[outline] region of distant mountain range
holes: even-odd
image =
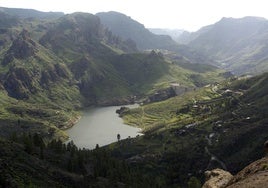
[[[195,63],[201,63],[212,64],[226,69],[236,74],[256,74],[264,72],[268,70],[268,65],[267,46],[266,42],[268,34],[267,20],[263,18],[253,17],[247,17],[238,19],[228,18],[224,18],[218,22],[212,25],[206,26],[196,32],[190,33],[186,31],[177,31],[177,36],[176,41],[166,35],[157,35],[153,33],[162,34],[167,34],[174,37],[174,33],[170,31],[158,29],[147,29],[141,24],[127,16],[116,12],[108,12],[104,13],[98,13],[97,16],[100,17],[102,23],[111,30],[114,34],[126,39],[130,39],[136,42],[138,49],[142,50],[151,49],[161,49],[176,52],[178,58],[183,57]]]
[[[131,39],[135,41],[137,45],[138,49],[142,50],[153,49],[163,49],[173,50],[173,48],[177,45],[175,41],[172,40],[170,36],[166,35],[161,35],[161,36],[153,34],[140,23],[123,14],[116,12],[103,12],[105,13],[100,13],[96,14],[100,19],[103,24],[109,28],[113,33],[114,34],[119,36],[123,38],[124,39]]]
[[[155,34],[160,35],[169,35],[173,40],[177,42],[182,34],[187,31],[180,29],[171,29],[155,28],[148,28],[149,30],[150,31]]]
[[[218,22],[212,25],[207,26],[202,28],[198,31],[193,33],[183,33],[180,40],[185,43],[190,47],[210,57],[214,60],[217,61],[219,66],[223,67],[232,71],[237,74],[243,74],[252,73],[254,74],[263,72],[268,70],[268,20],[263,18],[255,17],[246,17],[244,18],[235,19],[233,18],[223,18]]]
[[[180,45],[176,42],[168,35],[159,35],[152,33],[149,29],[145,28],[142,24],[132,19],[128,16],[121,13],[115,12],[105,12],[96,14],[100,19],[103,24],[114,34],[126,40],[129,39],[133,40],[137,45],[138,50],[146,50],[157,49],[165,52],[167,51],[172,52],[176,54],[176,59],[185,59],[192,63],[207,64],[215,64],[212,59],[210,59],[206,56],[199,52],[184,45]]]

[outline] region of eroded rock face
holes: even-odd
[[[221,169],[215,169],[211,171],[206,171],[205,174],[207,180],[203,186],[201,187],[204,188],[224,188],[226,187],[233,177],[233,175],[226,171]]]
[[[268,187],[268,157],[265,157],[252,163],[239,172],[237,175],[235,175],[229,183],[229,186],[226,187],[231,188],[242,188],[246,187],[251,188],[263,188]]]
[[[202,188],[263,188],[267,187],[268,183],[268,158],[267,156],[263,158],[252,163],[246,167],[234,176],[232,176],[229,172],[219,169],[215,169],[211,171],[206,171],[205,173],[207,180],[203,186]]]
[[[20,34],[17,39],[13,41],[12,46],[11,46],[3,60],[2,64],[5,65],[6,65],[12,61],[13,61],[14,58],[19,59],[24,59],[33,56],[37,52],[36,43],[32,40],[31,39],[27,30],[23,30]]]
[[[7,73],[6,79],[4,83],[4,86],[10,96],[18,99],[22,99],[29,98],[29,94],[31,93],[35,93],[37,89],[34,85],[33,82],[32,75],[26,70],[23,68],[17,67],[12,69]]]

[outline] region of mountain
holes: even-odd
[[[103,148],[96,147],[96,150],[79,149],[71,142],[66,145],[60,141],[54,140],[44,145],[43,137],[36,133],[32,135],[21,135],[14,133],[7,139],[0,138],[1,154],[0,168],[1,172],[0,186],[5,187],[30,186],[45,187],[49,186],[66,187],[85,187],[89,186],[100,187],[165,187],[178,186],[183,187],[196,185],[200,186],[204,179],[204,170],[212,170],[211,176],[219,175],[217,171],[211,169],[225,166],[234,173],[239,171],[246,165],[263,156],[263,140],[267,139],[266,130],[267,116],[265,112],[267,97],[266,87],[262,87],[267,81],[267,73],[261,76],[250,78],[240,78],[223,83],[209,86],[196,91],[187,93],[184,97],[178,97],[157,103],[141,106],[143,113],[136,109],[124,112],[124,116],[136,113],[136,118],[142,115],[142,121],[149,123],[144,130],[145,135],[135,138],[123,140]],[[250,165],[231,180],[232,185],[248,185],[247,180],[263,185],[266,181],[267,160],[265,158]],[[160,122],[156,119],[166,118]],[[193,117],[197,123],[192,123]],[[231,94],[228,90],[232,89]],[[247,118],[248,114],[251,119]]]
[[[175,59],[186,59],[190,62],[195,63],[205,64],[209,64],[213,65],[215,63],[205,55],[200,53],[194,49],[184,45],[178,45],[170,36],[164,35],[158,35],[154,34],[147,29],[140,23],[123,14],[116,12],[104,12],[96,14],[100,19],[103,24],[114,34],[124,39],[130,39],[136,43],[139,50],[152,50],[152,49],[161,51],[165,54],[169,54],[171,53],[173,57],[175,52]]]
[[[178,38],[181,37],[179,36],[185,32],[186,31],[179,29],[170,29],[154,28],[148,28],[150,32],[151,32],[158,35],[167,35],[171,37],[174,41],[178,41]]]
[[[264,156],[263,144],[267,139],[267,97],[267,88],[268,74],[266,73],[259,76],[250,78],[245,77],[233,78],[224,82],[213,84],[197,90],[188,92],[180,96],[174,97],[164,101],[143,105],[138,108],[125,110],[121,114],[125,123],[142,128],[144,136],[124,145],[114,144],[112,147],[115,153],[119,152],[129,163],[144,169],[145,174],[153,176],[156,182],[161,182],[163,187],[168,187],[176,185],[184,187],[193,182],[199,184],[204,181],[204,171],[219,168],[230,171],[232,173],[236,173],[252,162]]]
[[[87,13],[75,13],[52,19],[22,19],[13,15],[1,12],[0,45],[0,86],[1,100],[0,114],[1,128],[0,135],[9,136],[13,131],[28,132],[34,133],[39,132],[48,140],[54,138],[66,139],[67,135],[62,130],[71,126],[79,117],[79,109],[91,105],[116,105],[134,102],[134,99],[141,99],[153,95],[159,91],[166,93],[171,87],[171,83],[179,83],[187,87],[197,87],[215,81],[224,79],[223,71],[213,66],[202,76],[199,68],[193,69],[183,65],[184,60],[171,60],[159,52],[151,51],[144,53],[138,51],[135,43],[131,40],[125,40],[117,36],[113,35],[111,31],[104,27],[98,17]],[[187,76],[191,76],[190,81]]]
[[[109,28],[113,33],[114,34],[119,36],[123,38],[124,39],[131,39],[136,42],[138,49],[142,50],[153,49],[166,49],[171,50],[176,46],[176,42],[171,39],[171,37],[164,35],[159,36],[152,33],[141,24],[138,22],[123,14],[116,12],[107,12],[105,13],[100,13],[96,14],[100,19],[103,24]]]
[[[267,63],[267,54],[268,22],[265,18],[251,17],[245,17],[237,19],[231,18],[223,18],[218,22],[212,25],[205,27],[194,33],[189,36],[190,38],[188,45],[193,48],[200,52],[210,56],[213,59],[218,62],[218,64],[227,69],[232,71],[237,74],[241,74],[252,73],[254,74],[264,72],[268,70]]]
[[[9,34],[10,30],[0,36],[5,38],[7,42],[3,44],[2,49],[0,79],[1,87],[0,91],[1,95],[1,113],[0,117],[1,125],[1,136],[7,136],[16,131],[23,132],[40,132],[46,138],[61,137],[66,139],[66,135],[59,128],[63,127],[68,124],[68,121],[77,115],[73,110],[82,106],[81,101],[81,96],[70,71],[64,62],[37,42],[31,38],[31,33],[23,28],[18,34]],[[11,35],[13,38],[5,37]]]
[[[14,16],[18,18],[25,19],[29,18],[46,19],[58,18],[64,15],[64,13],[62,12],[44,12],[31,9],[12,8],[10,8],[0,7],[0,11],[1,13],[5,13],[9,15]]]
[[[152,187],[173,187],[200,186],[204,181],[204,171],[216,168],[222,168],[234,173],[238,172],[246,165],[263,156],[262,146],[267,137],[267,107],[268,73],[256,76],[232,77],[229,73],[211,65],[203,64],[209,60],[188,46],[176,44],[176,51],[162,50],[147,50],[142,52],[137,49],[135,40],[116,35],[104,25],[99,17],[86,13],[75,13],[61,16],[54,19],[27,19],[1,12],[0,21],[0,115],[0,187]],[[115,105],[129,104],[135,102],[142,103],[137,109],[122,108],[119,112],[125,123],[142,128],[143,136],[125,139],[101,148],[97,145],[95,150],[78,149],[73,142],[63,143],[68,137],[64,130],[72,126],[79,119],[81,110],[88,106]],[[205,28],[193,41],[197,39],[210,30],[213,26]]]
[[[111,64],[105,62],[119,53],[130,50],[136,51],[136,46],[111,35],[105,30],[100,27],[100,23],[98,18],[89,14],[78,14],[68,15],[52,20],[38,21],[34,19],[20,19],[5,13],[0,13],[5,16],[1,17],[1,22],[7,23],[2,25],[0,37],[1,45],[0,57],[1,65],[0,63],[1,109],[0,121],[2,122],[0,134],[3,136],[9,136],[14,131],[35,133],[38,132],[47,140],[54,138],[66,139],[67,135],[62,130],[72,125],[79,116],[78,110],[82,107],[91,104],[96,104],[98,100],[97,96],[107,96],[106,100],[110,99],[108,95],[111,93],[112,97],[118,96],[120,97],[130,95],[124,79],[120,77]],[[110,87],[114,88],[113,92],[103,92]],[[117,48],[119,45],[122,49]]]
[[[212,26],[213,25],[207,25],[209,26],[205,26],[201,28],[201,29],[196,32],[192,32],[184,31],[178,38],[178,43],[183,44],[187,44],[194,40],[195,39],[200,35],[208,31]]]

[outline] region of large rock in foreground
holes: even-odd
[[[268,157],[265,157],[252,163],[246,167],[236,175],[233,178],[229,183],[229,184],[228,188],[263,188],[268,187]]]
[[[237,175],[233,176],[228,172],[220,169],[215,169],[211,171],[206,171],[206,174],[207,180],[203,186],[202,188],[263,188],[268,186],[268,157],[265,157],[252,163],[239,172]]]
[[[220,169],[215,169],[211,171],[206,171],[205,173],[207,180],[203,186],[201,187],[204,188],[223,188],[227,186],[230,181],[233,177],[230,173],[224,170]]]

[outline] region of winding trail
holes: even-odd
[[[211,157],[210,162],[212,161],[216,161],[217,162],[221,165],[222,169],[227,170],[227,168],[226,164],[217,157],[217,156],[210,152],[207,146],[205,146],[205,152]],[[208,145],[211,146],[212,144],[212,142],[209,136],[207,136],[205,137],[208,142]]]
[[[221,165],[222,169],[227,170],[227,168],[224,162],[220,160],[220,159],[210,152],[207,146],[205,148],[206,153],[211,156],[210,162],[211,161],[215,161],[219,163]]]

